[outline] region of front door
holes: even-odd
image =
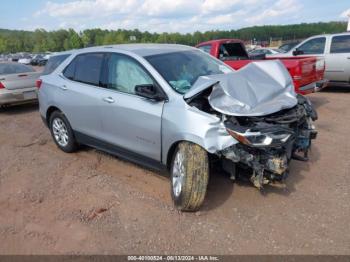
[[[164,102],[158,102],[135,95],[135,86],[143,84],[155,84],[154,80],[141,64],[132,58],[126,55],[113,53],[108,56],[106,63],[106,87],[102,101],[104,101],[101,110],[104,140],[122,148],[158,161],[161,161],[161,120]]]

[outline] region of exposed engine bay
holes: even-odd
[[[295,159],[301,161],[307,161],[312,139],[316,139],[317,133],[313,123],[318,117],[308,98],[301,95],[295,95],[297,102],[295,106],[262,116],[239,116],[223,114],[212,108],[209,102],[209,98],[213,88],[208,88],[192,98],[186,100],[188,104],[208,113],[214,114],[221,119],[225,126],[228,133],[239,142],[216,153],[222,164],[223,169],[228,172],[233,180],[237,177],[241,175],[237,170],[241,167],[250,171],[245,174],[256,187],[260,189],[265,185],[277,181],[282,181],[288,176],[290,159]]]
[[[261,188],[265,184],[276,181],[281,181],[287,177],[289,171],[288,167],[291,159],[306,161],[308,160],[308,153],[311,146],[311,141],[316,138],[317,132],[312,122],[317,120],[317,114],[308,99],[298,94],[298,104],[294,107],[290,109],[286,109],[270,115],[259,117],[228,117],[225,123],[228,133],[240,142],[220,152],[224,158],[230,160],[234,163],[240,163],[252,168],[253,172],[250,179],[256,187]],[[235,169],[232,167],[227,170],[231,173],[231,177],[235,178]]]

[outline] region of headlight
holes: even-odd
[[[252,132],[248,130],[243,133],[227,128],[228,133],[237,140],[241,143],[245,144],[245,145],[257,147],[272,146],[277,146],[281,145],[285,143],[289,140],[292,135],[292,133],[291,133],[286,130],[282,130],[266,131],[267,132],[260,131],[256,132]]]

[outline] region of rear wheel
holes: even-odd
[[[171,194],[175,205],[179,210],[186,211],[195,211],[199,209],[203,202],[206,194],[207,187],[209,176],[209,164],[207,152],[200,146],[189,142],[181,142],[178,146],[174,154],[171,167]]]
[[[77,147],[77,145],[76,140],[75,140],[73,131],[67,119],[64,115],[64,114],[58,111],[56,111],[51,114],[49,124],[50,122],[50,128],[51,134],[56,144],[59,148],[65,152],[70,153],[76,151]]]

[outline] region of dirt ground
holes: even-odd
[[[74,154],[66,154],[57,148],[51,138],[48,130],[41,121],[36,106],[18,106],[0,110],[0,254],[217,254],[350,254],[350,118],[350,88],[330,88],[326,91],[309,96],[319,112],[319,119],[316,123],[320,135],[313,145],[309,163],[292,161],[291,172],[285,187],[266,187],[264,195],[249,184],[242,182],[232,183],[225,174],[213,174],[210,179],[207,197],[202,210],[196,213],[180,213],[173,208],[170,196],[170,184],[168,178],[93,149],[85,148]]]

